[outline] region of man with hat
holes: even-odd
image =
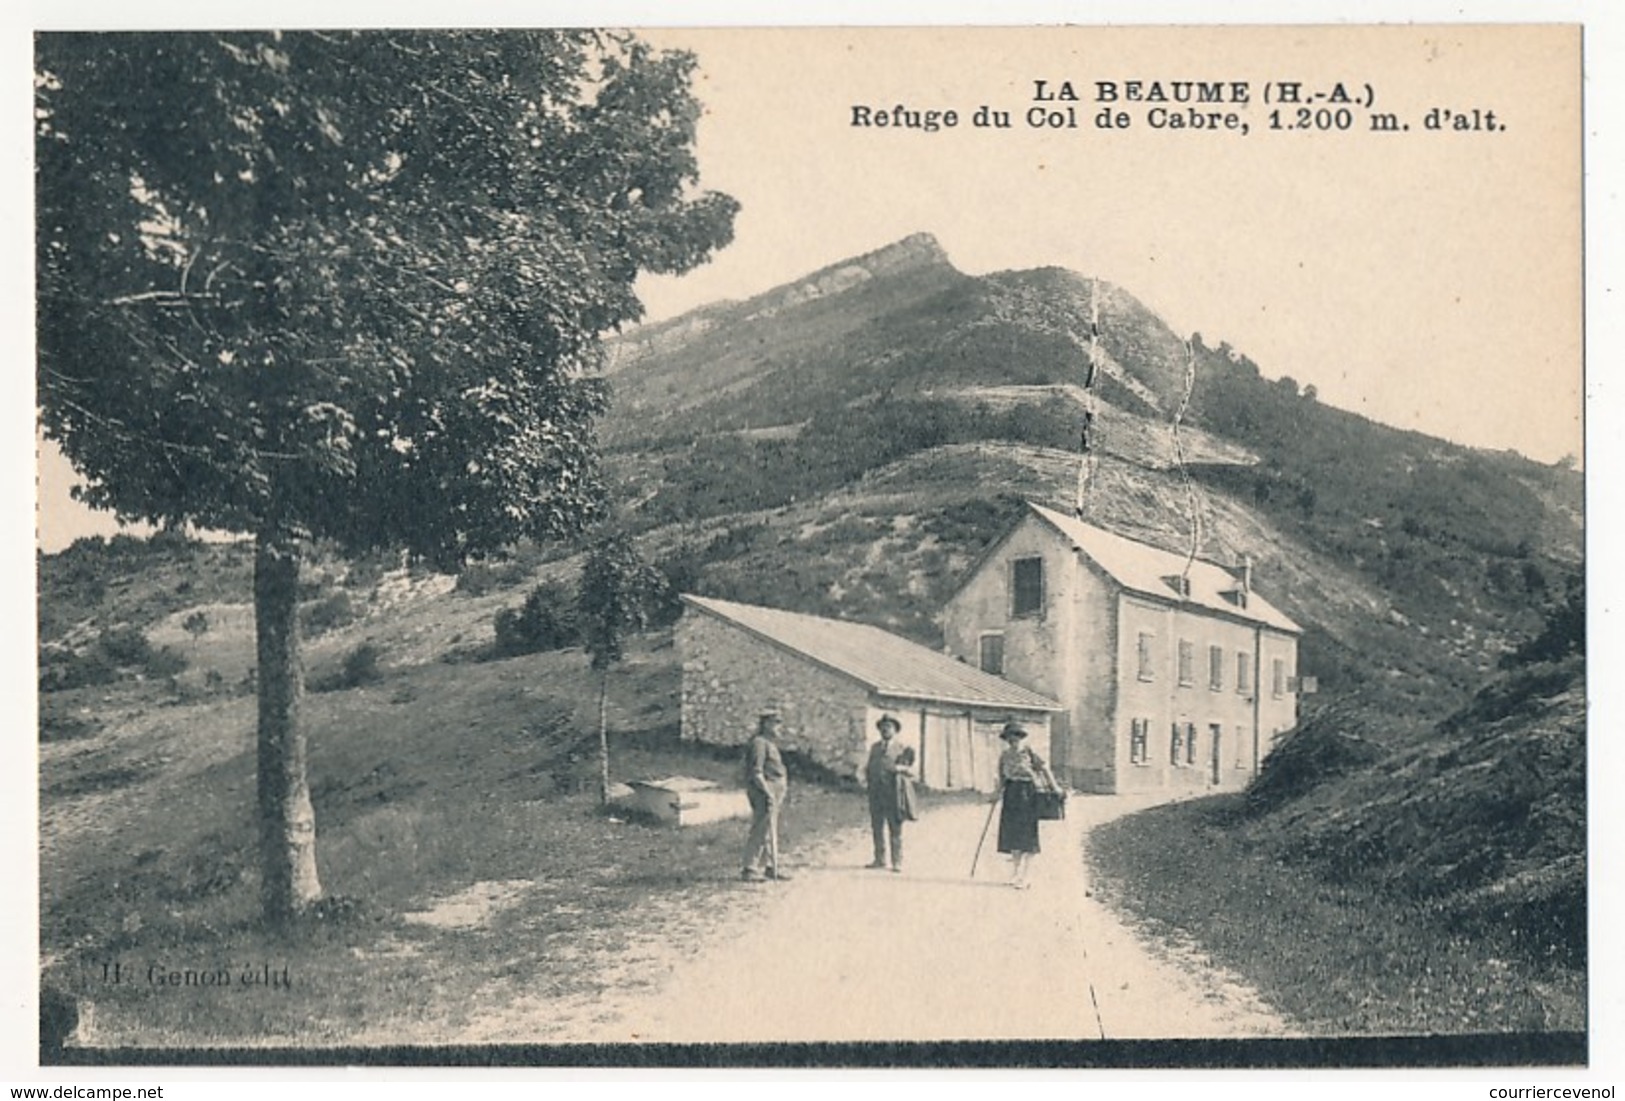
[[[781,868],[779,860],[778,822],[787,793],[787,772],[777,741],[782,725],[782,717],[778,709],[768,708],[759,713],[757,732],[747,745],[744,758],[744,782],[752,813],[752,822],[745,848],[741,878],[749,882],[759,877],[784,881],[790,878]]]
[[[871,747],[864,771],[872,830],[874,859],[867,867],[883,870],[886,866],[888,833],[891,871],[900,874],[902,859],[902,829],[905,816],[911,817],[913,749],[902,744],[896,737],[901,728],[897,716],[887,713],[876,722],[880,737]]]

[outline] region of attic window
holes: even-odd
[[[1037,616],[1042,614],[1044,602],[1044,587],[1043,560],[1039,557],[1014,559],[1012,566],[1012,617]]]
[[[1189,598],[1191,593],[1189,576],[1181,574],[1164,576],[1163,581],[1172,589],[1174,593],[1182,598]]]

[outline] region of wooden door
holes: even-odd
[[[923,715],[923,759],[922,779],[926,786],[940,790],[980,789],[979,776],[987,771],[987,751],[982,739],[974,737],[970,715],[928,712]]]

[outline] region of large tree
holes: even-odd
[[[301,549],[318,536],[356,551],[394,546],[446,568],[520,538],[553,539],[590,521],[602,506],[592,427],[606,397],[596,373],[600,335],[641,315],[633,284],[639,273],[689,270],[731,239],[734,201],[697,190],[691,56],[657,52],[630,35],[583,31],[541,32],[41,35],[36,39],[38,390],[43,428],[88,480],[83,497],[126,518],[243,532],[255,538],[255,607],[259,666],[258,797],[265,914],[280,922],[320,898],[299,706],[303,691],[296,598]]]

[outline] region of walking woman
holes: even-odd
[[[1037,791],[1040,783],[1054,784],[1046,763],[1026,744],[1027,732],[1020,724],[1009,723],[1000,731],[1007,748],[1000,755],[998,771],[1000,787],[994,798],[1002,801],[998,834],[998,852],[1011,854],[1013,861],[1012,887],[1026,890],[1030,885],[1028,870],[1032,856],[1040,851]]]

